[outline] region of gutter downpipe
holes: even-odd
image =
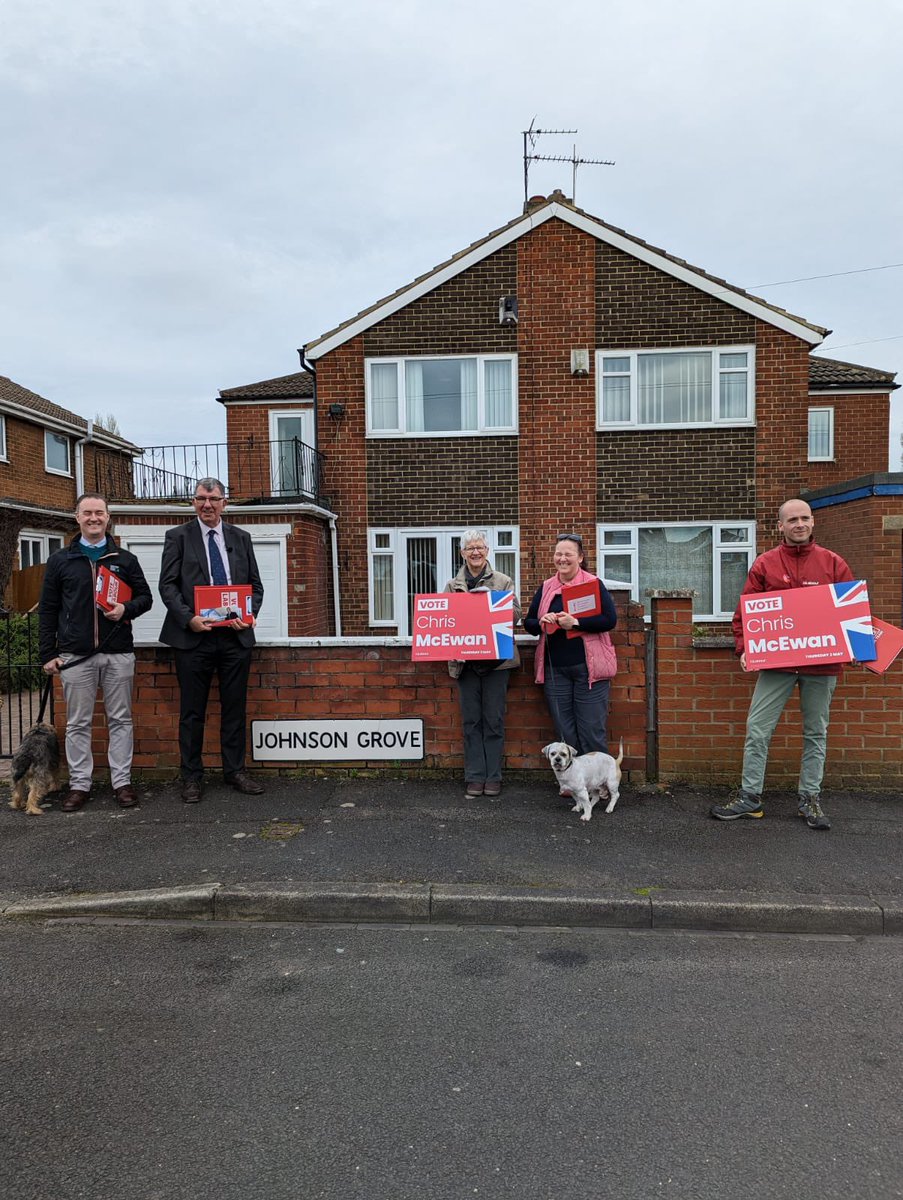
[[[334,602],[334,612],[335,634],[337,638],[342,636],[338,560],[337,531],[336,517],[332,514],[329,518]]]
[[[335,637],[342,637],[341,603],[339,585],[337,530],[336,516],[330,515],[329,520],[333,591]],[[315,365],[309,361],[306,355],[306,345],[298,348],[299,359],[302,370],[308,371],[313,376],[313,404],[315,436],[319,444],[319,437],[317,371]],[[319,453],[318,445],[313,448]]]
[[[76,439],[75,446],[75,470],[76,498],[85,492],[84,461],[84,446],[93,440],[94,422],[88,419],[86,432],[83,437]]]

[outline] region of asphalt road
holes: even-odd
[[[181,1200],[200,1196],[228,1200],[462,1200],[466,1197],[570,1200],[579,1198],[731,1200],[879,1200],[903,1196],[903,1120],[900,1097],[903,940],[483,929],[55,923],[0,926],[0,1070],[5,1112],[0,1142],[3,1193],[18,1200]]]

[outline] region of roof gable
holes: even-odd
[[[685,283],[813,345],[819,344],[829,332],[720,279],[576,208],[559,197],[533,208],[408,284],[305,346],[305,357],[314,361],[511,243],[549,220],[561,220]]]

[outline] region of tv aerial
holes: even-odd
[[[575,129],[541,129],[535,128],[536,117],[534,117],[528,130],[523,131],[524,187],[524,199],[525,205],[529,198],[529,167],[532,162],[566,162],[572,164],[572,180],[571,201],[576,203],[576,177],[577,167],[583,165],[615,165],[614,160],[592,160],[578,156],[576,144],[573,145],[572,156],[553,156],[534,153],[537,138],[541,136],[556,135],[574,135],[579,131]]]

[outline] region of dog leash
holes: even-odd
[[[97,647],[87,654],[60,665],[58,669],[60,673],[70,668],[83,663],[102,651],[104,647],[118,628],[119,623],[114,623],[112,628],[108,631]],[[39,710],[36,723],[42,723],[52,688],[53,674],[48,674],[41,689]]]

